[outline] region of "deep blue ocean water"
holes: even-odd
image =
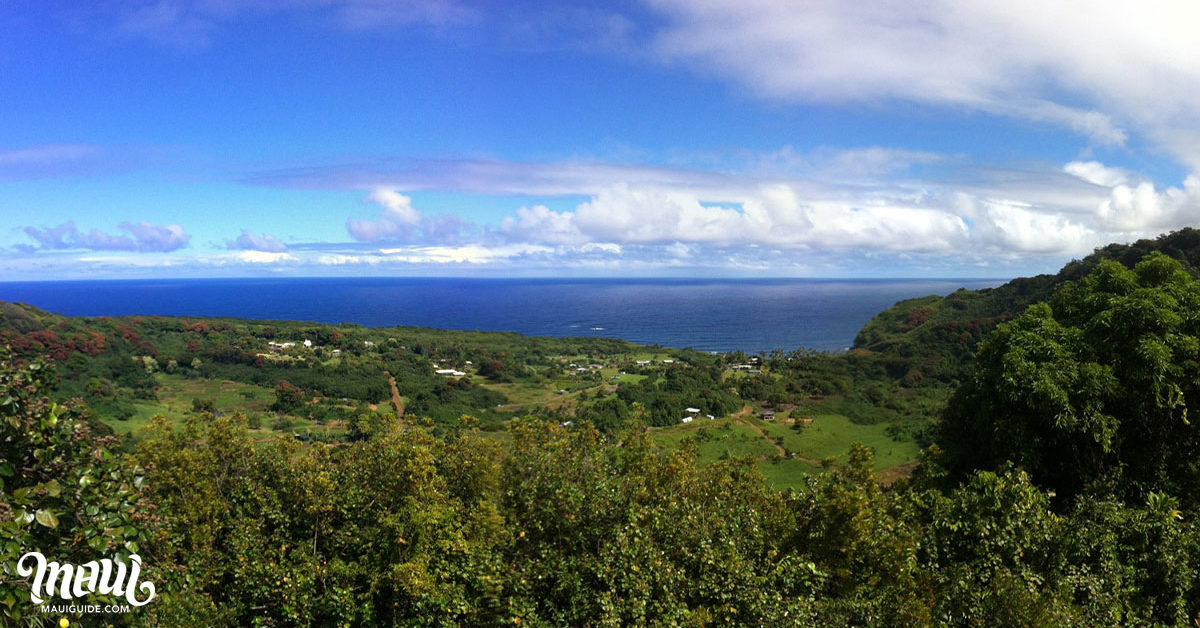
[[[639,343],[712,351],[765,351],[805,347],[833,351],[849,347],[860,327],[878,312],[904,299],[932,294],[946,295],[961,287],[973,289],[998,285],[1002,280],[810,280],[593,279],[322,278],[254,279],[145,280],[0,283],[0,300],[23,302],[63,315],[146,315],[215,316],[336,323],[351,322],[369,326],[412,325],[451,329],[519,332],[526,335],[613,337]]]

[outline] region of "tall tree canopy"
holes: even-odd
[[[1151,492],[1164,492],[1194,502],[1200,494],[1200,467],[1195,456],[1200,435],[1190,408],[1200,407],[1200,284],[1175,259],[1153,252],[1131,270],[1115,262],[1101,262],[1090,274],[1059,289],[1049,303],[1033,306],[1012,322],[1003,325],[981,346],[973,375],[955,394],[940,426],[939,439],[944,462],[956,478],[974,469],[999,469],[1010,461],[1028,470],[1037,483],[1062,495],[1074,495],[1091,485],[1104,484],[1123,497],[1140,501]]]

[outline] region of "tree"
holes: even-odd
[[[113,451],[117,440],[95,436],[80,407],[52,403],[46,396],[54,387],[54,372],[44,361],[15,362],[7,348],[0,348],[0,541],[0,560],[5,578],[0,579],[0,612],[6,625],[14,625],[31,616],[36,620],[37,609],[29,603],[29,585],[16,575],[17,560],[27,552],[39,551],[50,560],[79,564],[106,556],[126,561],[131,553],[147,554],[143,547],[154,533],[154,519],[147,514],[143,468]],[[116,598],[96,596],[88,602],[118,602]],[[153,560],[146,560],[147,570],[154,570]]]
[[[275,392],[276,399],[271,408],[277,412],[294,413],[301,409],[304,403],[304,395],[303,391],[286,380],[281,380],[277,386]]]
[[[942,461],[958,479],[976,468],[998,470],[1009,460],[1028,470],[1035,482],[1064,496],[1076,495],[1089,486],[1103,481],[1134,502],[1141,502],[1150,491],[1163,491],[1194,504],[1200,497],[1200,467],[1193,453],[1200,447],[1200,429],[1189,418],[1189,409],[1200,408],[1200,282],[1188,275],[1177,261],[1154,252],[1130,270],[1114,262],[1101,262],[1089,275],[1060,289],[1050,303],[1031,306],[1020,318],[1001,326],[982,344],[973,375],[953,396],[940,426],[938,440],[945,455]]]

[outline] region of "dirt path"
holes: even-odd
[[[396,410],[398,418],[403,418],[404,414],[404,405],[403,398],[400,396],[396,382],[393,376],[389,372],[388,377],[392,398],[392,404]]]
[[[787,454],[786,450],[780,445],[769,437],[760,427],[750,422],[747,418],[753,410],[752,406],[747,405],[740,411],[733,416],[736,420],[754,430],[761,437],[778,451],[779,456],[786,458]]]
[[[788,453],[784,448],[773,440],[758,426],[749,421],[748,418],[753,412],[753,408],[747,404],[741,411],[731,416],[737,421],[749,427],[759,434],[763,439],[774,447],[781,457],[788,458]],[[791,458],[805,462],[815,466],[821,466],[821,461],[793,454]]]

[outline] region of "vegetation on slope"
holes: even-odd
[[[251,430],[247,416],[199,407],[181,417],[157,418],[132,452],[118,453],[114,439],[97,436],[95,417],[78,404],[54,406],[55,369],[35,353],[47,353],[74,386],[83,377],[109,380],[117,394],[162,393],[163,378],[202,378],[205,361],[274,372],[242,361],[265,341],[259,322],[202,321],[176,333],[173,321],[105,320],[97,328],[23,309],[7,337],[18,354],[0,352],[0,513],[0,551],[7,577],[0,584],[0,611],[10,624],[30,617],[26,585],[11,572],[18,556],[34,549],[71,561],[138,552],[161,597],[140,611],[105,619],[124,625],[677,625],[704,626],[779,625],[1192,625],[1200,618],[1197,429],[1200,282],[1179,263],[1156,253],[1128,269],[1116,262],[1097,262],[1086,274],[997,328],[979,347],[979,357],[933,432],[935,443],[913,477],[884,486],[876,479],[871,451],[853,445],[842,462],[818,461],[824,472],[789,478],[784,491],[769,487],[752,457],[806,447],[805,431],[755,419],[744,410],[700,427],[648,428],[646,405],[704,394],[705,385],[803,414],[819,403],[855,403],[889,365],[868,352],[838,356],[799,352],[761,357],[761,369],[735,369],[747,356],[708,357],[645,368],[624,393],[604,368],[585,367],[575,410],[624,403],[630,415],[600,431],[589,421],[564,426],[553,413],[508,420],[502,439],[480,429],[471,415],[453,422],[377,412],[349,438],[327,445]],[[393,368],[416,389],[432,369],[412,342],[371,351],[360,335],[380,332],[345,328],[362,349],[335,355],[296,354],[272,368],[338,373],[341,358]],[[563,353],[532,356],[511,363],[517,373],[541,367],[551,381],[566,377]],[[308,408],[312,402],[279,385],[274,404]],[[374,383],[342,382],[336,385],[367,403]],[[150,368],[151,346],[178,370],[165,375]],[[180,367],[178,347],[197,354],[202,364]],[[227,342],[244,356],[230,363],[216,359]],[[588,357],[621,362],[633,354]],[[751,456],[721,455],[711,445]]]

